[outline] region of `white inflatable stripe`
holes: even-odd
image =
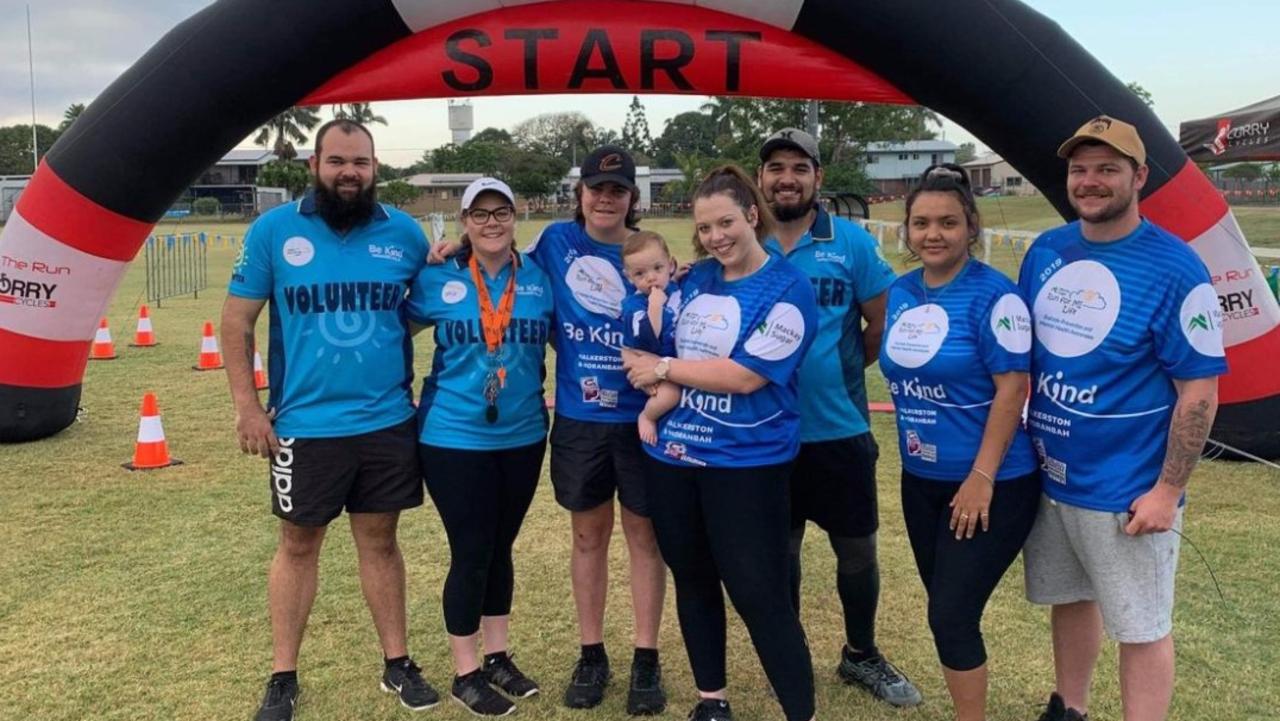
[[[0,238],[0,328],[32,337],[58,341],[83,341],[94,337],[99,320],[104,314],[127,266],[126,262],[104,259],[73,248],[41,232],[14,210]]]
[[[1280,306],[1267,285],[1264,273],[1249,248],[1233,214],[1229,211],[1220,221],[1200,236],[1191,241],[1192,246],[1206,265],[1214,282],[1214,287],[1224,307],[1223,335],[1224,345],[1228,348],[1264,335],[1280,324]]]
[[[392,0],[392,4],[408,27],[415,33],[464,17],[501,8],[537,3],[544,0]],[[674,4],[693,5],[750,19],[787,30],[793,29],[804,0],[657,0]]]
[[[165,439],[160,416],[149,416],[140,418],[139,429],[137,439],[138,443],[152,443],[164,441]]]

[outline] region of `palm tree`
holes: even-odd
[[[320,123],[320,118],[315,108],[298,106],[287,109],[267,122],[254,138],[254,143],[266,147],[270,145],[278,159],[291,161],[297,154],[293,143],[305,143],[308,139],[307,133]]]
[[[86,109],[85,103],[72,103],[64,113],[64,118],[57,129],[59,134],[65,132]]]
[[[348,119],[366,126],[376,123],[386,126],[388,122],[384,116],[377,115],[372,111],[371,103],[352,103],[348,104],[337,104],[331,107],[335,119]]]

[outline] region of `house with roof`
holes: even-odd
[[[954,163],[958,146],[950,141],[940,140],[915,140],[903,142],[870,142],[865,147],[865,172],[868,178],[876,187],[878,193],[888,195],[903,195],[913,187],[923,172],[931,166],[943,163]]]
[[[984,189],[992,193],[998,192],[1004,195],[1029,196],[1038,194],[1038,189],[1027,181],[1010,163],[994,152],[988,152],[962,164],[969,174],[972,187],[981,193]]]

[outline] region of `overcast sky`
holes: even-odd
[[[1154,95],[1156,112],[1174,134],[1183,120],[1207,116],[1280,94],[1280,48],[1274,36],[1280,25],[1280,0],[1113,0],[1103,3],[1082,3],[1077,0],[1028,0],[1028,4],[1057,21],[1122,80],[1139,82]],[[208,3],[203,0],[32,0],[31,4],[37,121],[55,127],[69,104],[90,101],[174,25]],[[389,119],[389,128],[377,128],[379,154],[385,162],[403,166],[450,139],[444,99],[375,103],[375,110]],[[572,96],[481,97],[474,100],[476,130],[490,126],[507,128],[538,113],[570,109],[581,110],[597,124],[620,130],[629,100],[628,96]],[[0,1],[0,126],[30,122],[31,106],[23,1]],[[642,96],[653,135],[661,133],[664,119],[701,105],[698,96]],[[948,122],[943,128],[946,138],[957,142],[972,139],[962,128]]]

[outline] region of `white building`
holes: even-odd
[[[865,150],[865,173],[881,194],[902,195],[909,191],[918,181],[922,173],[931,166],[943,163],[954,163],[958,145],[944,140],[918,140],[903,142],[872,142],[867,144]]]
[[[997,190],[1004,195],[1029,196],[1038,194],[1038,190],[1025,179],[1010,163],[994,152],[989,152],[961,165],[969,172],[972,187],[976,190],[986,189]]]

